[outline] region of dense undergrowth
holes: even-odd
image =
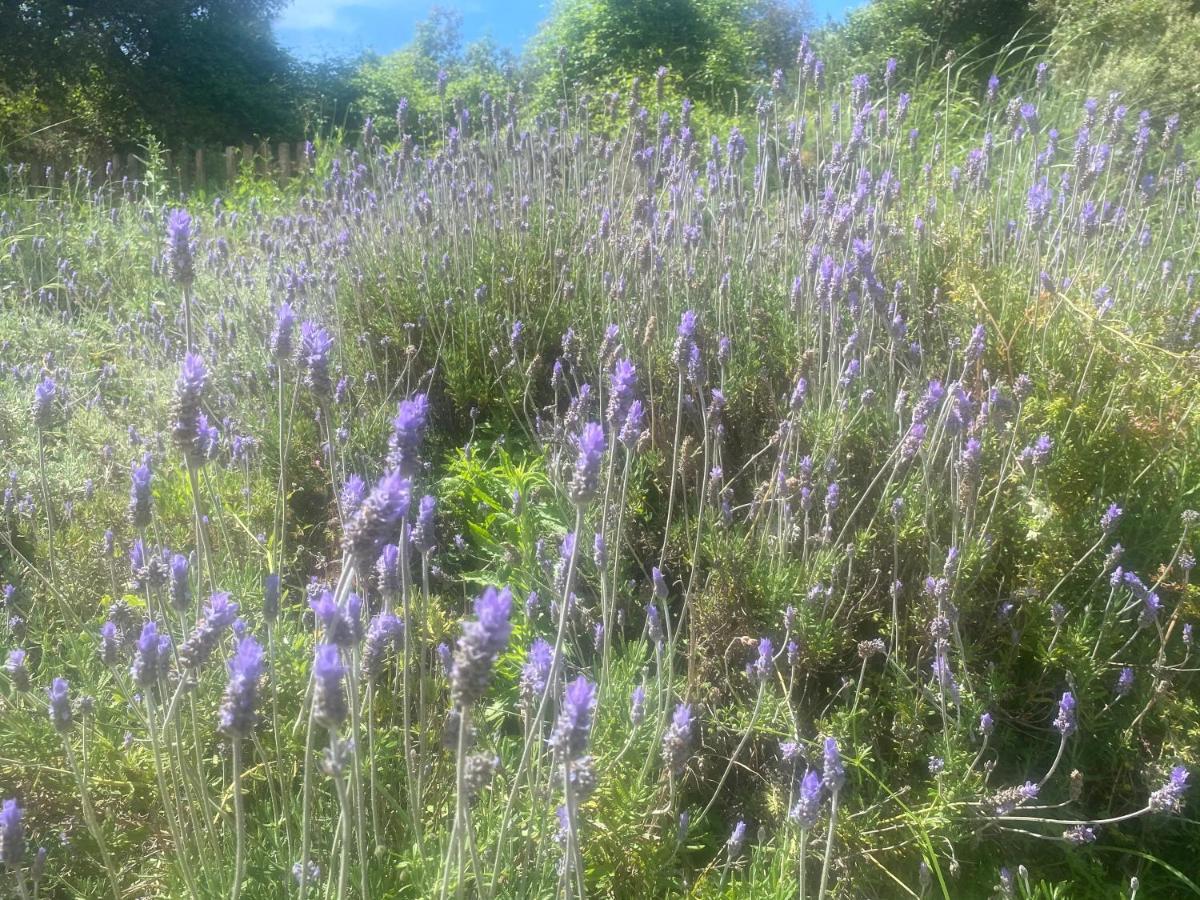
[[[834,84],[802,49],[799,70],[780,77],[732,132],[702,137],[649,86],[602,109],[569,95],[558,120],[527,123],[498,100],[455,112],[440,146],[318,143],[297,187],[178,200],[157,180],[115,183],[81,170],[34,188],[13,168],[0,213],[0,441],[7,471],[0,542],[8,665],[0,719],[3,885],[20,896],[549,897],[1190,896],[1197,829],[1186,790],[1200,732],[1192,641],[1197,476],[1197,176],[1181,149],[1178,122],[1056,91],[1053,74],[1029,65],[975,97],[950,63],[941,86],[910,97],[887,69]]]

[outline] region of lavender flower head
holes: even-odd
[[[260,681],[263,673],[264,654],[261,646],[253,637],[245,637],[239,640],[228,663],[228,680],[218,712],[218,727],[221,732],[237,739],[249,737],[257,723],[257,705]]]
[[[419,393],[411,398],[400,402],[396,416],[392,421],[392,434],[389,436],[387,466],[408,476],[415,474],[421,445],[429,421],[429,406],[427,394]]]
[[[681,703],[676,707],[669,725],[662,739],[662,753],[665,764],[671,776],[677,778],[682,775],[692,750],[695,723],[691,705]]]
[[[329,372],[329,353],[333,345],[333,339],[326,329],[311,321],[305,321],[301,323],[299,360],[303,373],[304,384],[321,400],[329,399],[333,387]]]
[[[1187,781],[1189,776],[1188,770],[1182,766],[1176,766],[1172,770],[1168,780],[1164,785],[1150,795],[1149,804],[1150,809],[1156,812],[1179,812],[1182,808],[1184,795],[1188,787]]]
[[[645,715],[645,704],[646,694],[644,685],[640,684],[632,691],[631,697],[630,710],[630,718],[632,726],[636,728],[644,721]]]
[[[550,746],[564,759],[573,759],[586,754],[596,700],[596,685],[581,675],[566,686],[560,706],[559,716],[548,742]]]
[[[569,487],[569,494],[573,502],[578,506],[585,506],[598,493],[600,470],[606,448],[606,441],[602,427],[598,423],[590,422],[585,424],[577,439],[578,454],[574,469],[574,474]]]
[[[293,343],[293,334],[295,326],[295,314],[291,305],[286,301],[281,303],[276,311],[275,323],[269,338],[269,352],[276,362],[281,364],[290,358],[294,352]]]
[[[1122,668],[1118,676],[1114,692],[1116,697],[1123,697],[1129,694],[1132,689],[1134,681],[1134,670],[1127,666]]]
[[[838,793],[845,781],[845,775],[837,740],[832,737],[827,737],[824,743],[824,765],[822,777],[822,785],[832,793]]]
[[[313,666],[314,690],[314,715],[317,721],[331,729],[336,728],[344,722],[348,714],[347,700],[343,684],[345,668],[341,661],[338,648],[331,644],[321,644],[316,649]]]
[[[994,729],[994,722],[993,717],[989,712],[985,712],[980,716],[978,728],[979,734],[986,738],[991,735]]]
[[[398,543],[402,519],[407,514],[411,498],[411,481],[393,470],[383,476],[344,527],[343,547],[361,571],[374,564],[379,557],[385,544]]]
[[[190,464],[201,464],[207,456],[207,421],[201,409],[202,397],[208,378],[208,371],[201,356],[190,351],[185,357],[180,374],[176,380],[173,399],[171,432],[173,442]]]
[[[1063,737],[1069,736],[1077,729],[1076,712],[1076,700],[1071,692],[1064,692],[1060,700],[1057,714],[1053,722],[1054,726]]]
[[[451,697],[456,707],[464,710],[480,698],[488,687],[494,662],[508,644],[512,629],[511,621],[512,595],[508,588],[499,591],[490,586],[474,603],[475,619],[467,622],[454,654],[451,675]]]
[[[1113,502],[1107,509],[1100,519],[1100,524],[1102,531],[1106,534],[1110,533],[1116,526],[1123,513],[1123,509]]]
[[[798,798],[790,813],[790,817],[802,829],[808,830],[814,826],[818,818],[822,796],[822,778],[815,769],[809,768],[803,778],[800,785]]]
[[[22,863],[26,849],[23,822],[23,811],[15,798],[5,799],[0,807],[0,863],[10,868],[15,868]]]
[[[520,686],[521,701],[527,707],[531,707],[540,697],[545,690],[553,663],[553,647],[543,639],[538,638],[530,645],[525,662],[522,667]]]
[[[404,622],[391,612],[382,612],[373,617],[368,627],[362,653],[362,669],[367,678],[372,678],[378,674],[385,653],[396,646],[403,635]]]
[[[774,669],[772,641],[768,638],[764,637],[759,640],[757,657],[747,665],[747,675],[754,684],[765,685],[770,679]]]
[[[390,597],[399,594],[402,588],[400,568],[400,555],[398,546],[394,544],[385,544],[382,549],[375,566],[378,587],[383,594]]]
[[[239,604],[230,600],[230,595],[225,592],[215,592],[210,597],[201,619],[197,625],[179,648],[178,654],[180,666],[187,671],[196,672],[205,666],[215,650],[224,632],[232,625],[238,614]]]
[[[174,554],[171,558],[168,569],[168,588],[171,606],[176,610],[181,612],[187,610],[191,603],[191,591],[188,558],[181,554]]]
[[[172,280],[183,286],[191,286],[195,276],[191,240],[191,218],[186,209],[176,208],[169,213],[166,225],[167,236],[166,245],[166,258],[167,270]]]
[[[627,420],[631,403],[634,401],[637,384],[637,376],[636,367],[630,359],[623,357],[615,362],[610,379],[610,398],[606,416],[610,430],[615,432],[621,429]]]
[[[49,717],[56,731],[62,734],[67,733],[73,724],[73,720],[68,683],[66,679],[57,676],[48,690],[49,702]]]
[[[151,478],[149,457],[144,459],[138,466],[133,466],[133,473],[130,480],[130,521],[136,529],[140,530],[150,527],[150,482]]]
[[[652,576],[653,592],[655,598],[662,600],[666,599],[668,592],[668,587],[663,572],[657,567],[652,567],[651,576]]]
[[[134,659],[131,669],[131,674],[135,682],[142,688],[148,688],[156,684],[166,673],[171,653],[172,641],[168,634],[159,634],[155,621],[151,620],[144,624],[135,648]]]
[[[30,689],[30,677],[26,662],[26,650],[19,648],[15,648],[10,651],[5,663],[5,669],[16,690],[23,692]]]
[[[739,856],[744,846],[747,826],[744,820],[738,820],[734,827],[726,845],[728,856],[731,860]]]
[[[57,392],[56,384],[52,378],[46,376],[35,386],[31,412],[35,429],[42,431],[52,427],[54,419],[54,404]]]
[[[436,547],[436,529],[435,518],[437,503],[436,498],[431,495],[424,495],[419,502],[417,518],[412,530],[412,540],[415,547],[423,554],[431,554]]]

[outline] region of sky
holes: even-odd
[[[385,54],[404,46],[412,37],[415,24],[426,17],[435,0],[293,0],[275,23],[276,35],[282,45],[306,60],[335,55],[353,55],[366,49]],[[500,45],[516,51],[534,34],[540,22],[549,15],[553,0],[440,0],[439,6],[460,10],[464,21],[463,35],[466,43],[488,35]],[[816,22],[822,22],[828,17],[838,18],[862,0],[808,0]]]

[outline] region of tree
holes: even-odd
[[[789,0],[561,0],[532,43],[530,59],[543,95],[556,95],[562,81],[592,88],[612,86],[634,76],[649,77],[662,65],[669,69],[683,91],[702,101],[728,109],[775,69],[788,66],[794,57],[807,16],[803,4]]]
[[[287,54],[276,45],[269,24],[286,0],[96,0],[84,3],[66,3],[61,0],[25,0],[0,4],[0,81],[8,95],[35,95],[52,121],[62,121],[60,128],[82,143],[129,146],[151,131],[167,143],[244,140],[256,135],[289,136],[297,129],[290,88],[295,66]]]

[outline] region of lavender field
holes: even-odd
[[[0,634],[0,896],[23,898],[951,898],[1184,897],[1200,895],[1195,767],[1200,763],[1200,701],[1192,639],[1200,592],[1191,584],[1200,522],[1200,173],[1185,148],[1194,122],[1061,87],[1050,63],[991,71],[950,58],[911,92],[894,65],[834,77],[807,44],[728,128],[698,124],[665,70],[606,96],[563,90],[558,113],[528,114],[519,90],[468,107],[447,96],[432,140],[369,121],[351,138],[332,133],[307,145],[300,177],[282,185],[254,177],[181,195],[153,160],[144,179],[9,166],[0,198],[0,566],[4,611]]]

